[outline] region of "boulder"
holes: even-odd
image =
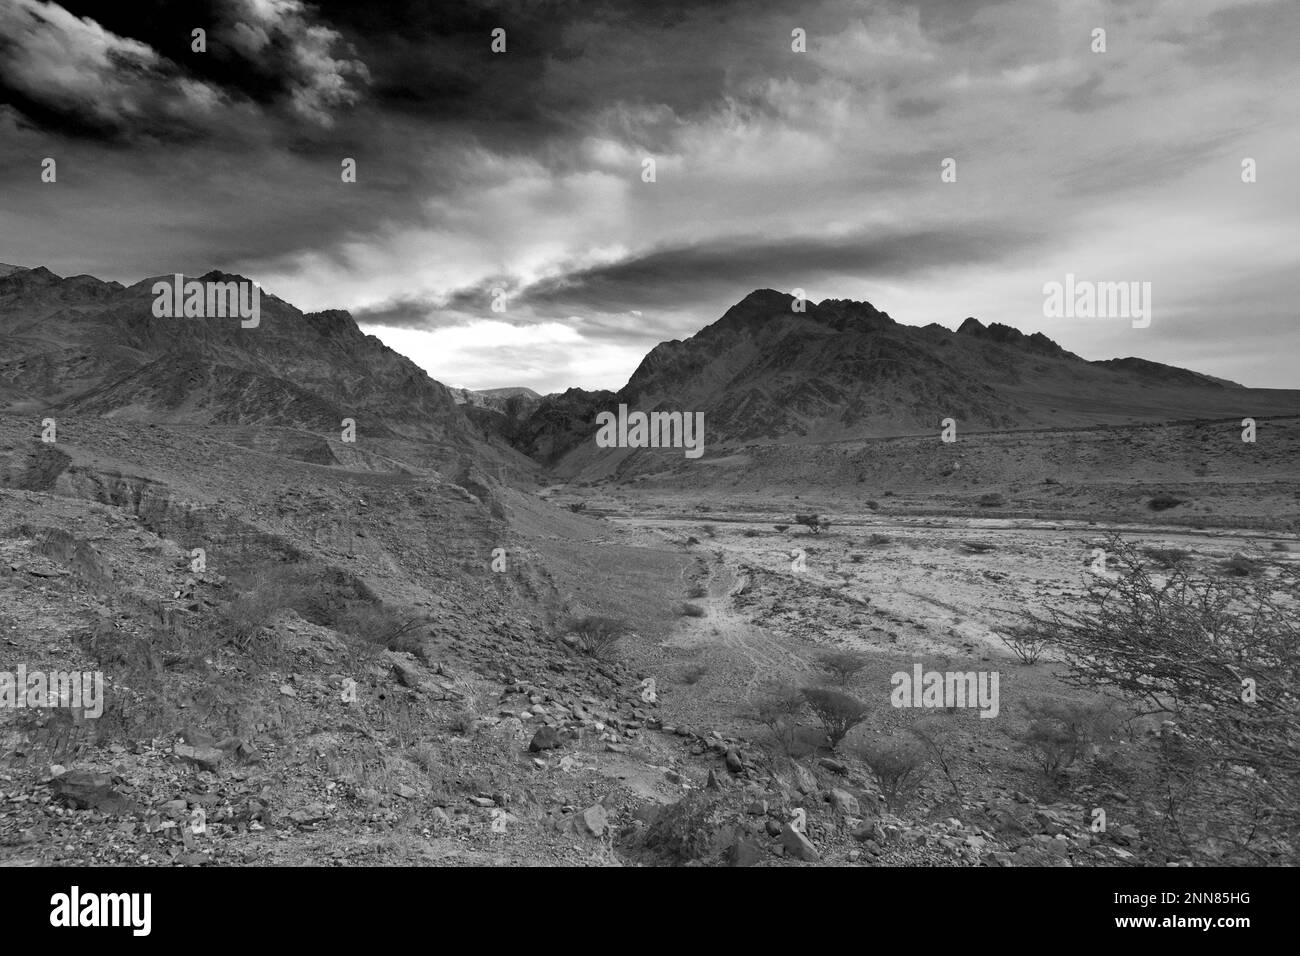
[[[828,792],[827,799],[837,812],[850,816],[860,816],[860,803],[855,796],[843,789],[835,788]]]
[[[99,810],[103,812],[119,812],[128,809],[130,801],[115,790],[112,785],[112,779],[108,774],[83,771],[72,771],[59,777],[54,781],[53,788],[56,797],[76,808]]]
[[[605,833],[609,826],[607,809],[600,804],[595,804],[582,812],[580,816],[581,824],[584,831],[594,837],[600,837]]]
[[[561,747],[563,742],[558,732],[555,728],[548,725],[544,725],[538,729],[529,745],[529,752],[538,752]]]
[[[809,862],[816,862],[820,860],[820,854],[810,841],[802,834],[797,831],[792,825],[787,823],[781,829],[781,843],[787,854],[801,860]]]
[[[397,682],[403,686],[414,689],[419,689],[421,682],[418,669],[408,662],[398,659],[392,659],[392,673]]]
[[[176,744],[173,748],[173,753],[178,759],[208,771],[215,771],[218,767],[225,754],[223,750],[210,746],[190,746],[183,744]]]

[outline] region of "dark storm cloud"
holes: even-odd
[[[447,4],[408,0],[371,4],[290,0],[202,0],[181,4],[163,0],[110,4],[87,0],[10,0],[0,18],[0,98],[41,128],[70,136],[174,138],[208,128],[219,133],[215,107],[254,106],[265,113],[260,122],[279,125],[294,118],[326,128],[359,102],[382,114],[468,128],[495,145],[554,133],[575,124],[597,101],[654,102],[686,116],[713,103],[725,79],[725,63],[713,54],[739,33],[728,12],[733,7],[757,18],[775,2],[699,3],[682,0],[648,5],[635,0],[602,0],[584,5],[558,0],[492,0]],[[120,108],[85,116],[99,82],[101,95],[112,93]],[[493,29],[506,30],[507,52],[499,55],[489,48]],[[191,31],[207,30],[207,52],[192,51]],[[674,30],[672,46],[656,46],[656,35]],[[71,72],[78,83],[61,82]],[[241,122],[259,122],[247,112]]]
[[[21,182],[33,155],[58,155],[67,185],[118,183],[118,223],[142,239],[130,250],[117,243],[99,271],[157,273],[161,248],[186,258],[167,267],[228,267],[253,262],[292,274],[304,252],[347,265],[340,242],[364,243],[372,233],[433,223],[425,201],[478,189],[477,158],[531,156],[556,171],[583,167],[574,150],[597,113],[616,103],[620,111],[641,104],[666,109],[658,127],[642,118],[622,131],[643,149],[664,147],[686,118],[719,102],[728,70],[718,51],[743,50],[751,42],[732,11],[744,9],[747,21],[780,4],[671,2],[649,6],[636,0],[601,0],[588,4],[518,0],[433,4],[414,0],[365,5],[294,0],[200,0],[196,3],[11,0],[0,7],[0,108],[22,137],[0,143],[0,176]],[[338,189],[341,157],[357,158],[360,185],[349,192]],[[507,30],[507,54],[491,52],[491,30]],[[207,29],[207,53],[191,51],[191,30]],[[47,215],[27,197],[13,202],[17,214]],[[789,41],[784,27],[767,38],[778,46]],[[60,141],[75,151],[75,165],[56,147]],[[183,153],[157,151],[158,145],[185,147]],[[176,244],[158,244],[165,233],[176,233]]]
[[[214,139],[225,140],[251,124],[297,122],[326,127],[333,125],[335,112],[356,103],[369,76],[364,64],[353,58],[340,33],[315,20],[311,8],[296,0],[224,0],[182,5],[149,0],[139,4],[106,5],[71,2],[65,5],[41,0],[10,0],[0,12],[0,99],[39,128],[75,138],[91,137],[118,141]],[[191,49],[194,28],[207,31],[207,52]]]
[[[1027,232],[970,227],[947,230],[878,233],[845,237],[785,237],[770,240],[732,239],[657,249],[609,263],[566,271],[521,288],[506,277],[493,278],[442,297],[404,297],[353,312],[359,323],[425,330],[466,324],[477,318],[504,318],[490,310],[495,292],[506,290],[510,316],[526,316],[538,322],[564,316],[590,339],[636,341],[645,338],[645,322],[629,323],[626,317],[634,312],[687,309],[705,301],[719,311],[753,289],[771,285],[790,288],[806,286],[837,275],[899,278],[955,266],[997,261],[1041,242],[1043,236]]]
[[[468,324],[473,316],[465,312],[463,308],[469,301],[468,291],[458,297],[459,308],[445,301],[416,297],[401,297],[378,305],[353,309],[352,314],[358,324],[394,328],[427,330]],[[481,301],[491,294],[488,290],[482,290]]]
[[[848,274],[860,277],[901,277],[960,264],[997,261],[1038,241],[1036,234],[978,227],[912,232],[885,231],[847,237],[796,236],[767,240],[724,240],[657,250],[608,265],[595,266],[544,281],[526,290],[519,298],[524,303],[554,308],[614,311],[645,308],[648,304],[683,305],[704,296],[762,287],[774,283],[805,287],[827,276]]]

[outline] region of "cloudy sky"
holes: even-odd
[[[1300,149],[1300,4],[1292,0],[936,0],[932,2],[591,0],[350,3],[250,0],[99,2],[0,0],[0,261],[129,281],[169,272],[236,271],[303,309],[340,308],[448,385],[618,388],[653,344],[693,334],[754,288],[804,289],[809,298],[864,298],[903,323],[956,325],[969,315],[1044,333],[1086,358],[1138,355],[1260,386],[1300,388],[1300,253],[1296,159]],[[1152,323],[1043,317],[1044,282],[1078,279],[1152,282]],[[57,159],[57,184],[40,183],[43,158]],[[342,183],[342,159],[356,159],[357,183]],[[1245,158],[1255,160],[1258,182],[1242,183]],[[956,182],[941,181],[944,159],[956,160]],[[192,50],[194,29],[206,30],[207,52]],[[806,52],[792,50],[794,29],[806,31]],[[505,53],[491,50],[495,29],[505,30]],[[655,182],[643,181],[644,160],[654,159]]]

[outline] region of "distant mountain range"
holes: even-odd
[[[502,412],[506,411],[508,405],[513,409],[529,406],[534,407],[540,402],[543,396],[529,388],[523,387],[498,388],[474,390],[462,388],[452,388],[451,391],[456,404],[491,409]]]
[[[939,431],[942,419],[952,417],[963,430],[1022,429],[1300,413],[1300,391],[1251,389],[1202,374],[1136,358],[1086,361],[1040,333],[1027,335],[1009,326],[967,318],[956,332],[935,324],[921,328],[899,324],[867,302],[828,299],[795,312],[793,296],[768,289],[750,293],[712,324],[686,340],[661,343],[649,353],[624,387],[616,392],[572,390],[545,398],[523,420],[503,424],[503,433],[526,453],[572,472],[602,457],[643,453],[597,448],[592,440],[595,412],[622,404],[641,410],[704,411],[707,443],[714,447],[756,442],[819,442]]]
[[[647,453],[595,447],[596,413],[625,404],[633,409],[704,412],[707,449],[764,441],[794,444],[933,432],[949,417],[964,431],[1122,424],[1184,419],[1300,414],[1300,391],[1251,389],[1198,373],[1133,357],[1087,362],[1046,337],[968,318],[958,328],[902,326],[868,303],[828,299],[795,312],[791,295],[771,290],[755,290],[696,335],[656,345],[618,392],[573,389],[544,397],[527,388],[448,389],[373,336],[362,333],[346,311],[307,313],[264,293],[259,327],[243,329],[238,318],[157,318],[153,313],[153,277],[128,286],[83,275],[63,279],[46,269],[0,265],[0,408],[23,414],[67,413],[176,423],[285,426],[336,435],[344,418],[353,418],[367,434],[458,445],[468,451],[499,439],[538,461],[575,473],[598,459]],[[199,281],[248,281],[213,271]]]

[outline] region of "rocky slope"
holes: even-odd
[[[0,415],[0,644],[31,669],[104,671],[106,708],[98,719],[68,709],[0,712],[0,865],[482,865],[757,864],[1114,865],[1132,861],[1138,834],[1129,826],[1099,838],[1088,832],[1087,803],[1036,801],[998,782],[955,804],[935,785],[902,817],[890,811],[856,757],[775,756],[720,712],[686,720],[677,702],[690,688],[640,663],[671,630],[669,607],[692,559],[686,551],[628,547],[608,526],[504,489],[493,502],[433,474],[384,475],[286,459],[229,444],[225,429],[71,418],[58,448],[32,441],[25,423]],[[566,611],[627,612],[637,628],[620,660],[598,660],[578,652],[553,616]],[[509,567],[490,570],[491,547],[506,547]],[[657,673],[660,698],[646,700],[641,679]],[[206,549],[206,568],[192,565],[196,545]]]
[[[361,332],[346,311],[306,313],[263,291],[260,299],[261,319],[256,328],[243,328],[238,318],[160,318],[153,316],[153,277],[129,286],[85,276],[62,278],[41,267],[0,273],[0,408],[38,416],[72,414],[191,424],[290,426],[319,433],[341,434],[343,418],[354,418],[358,432],[375,437],[403,437],[471,451],[475,438],[448,391],[408,359]],[[242,277],[212,272],[199,281],[245,281]]]

